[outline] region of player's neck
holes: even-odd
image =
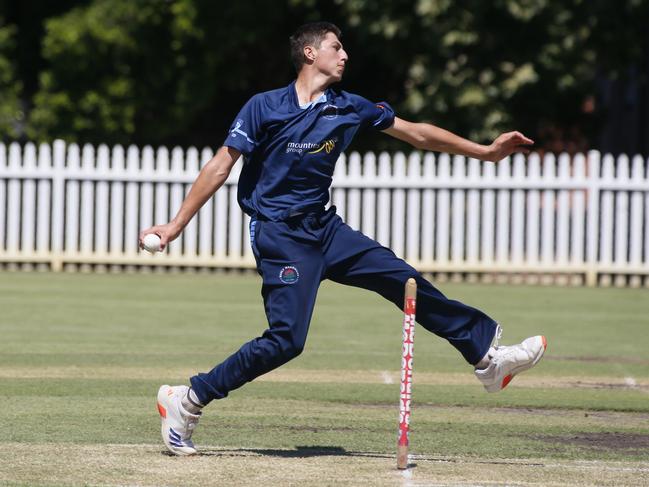
[[[321,73],[305,69],[302,69],[297,78],[295,85],[296,93],[300,104],[303,105],[318,99],[333,81],[331,78]]]

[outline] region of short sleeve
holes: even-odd
[[[393,125],[395,117],[395,113],[391,106],[386,102],[373,103],[366,99],[359,96],[357,98],[357,105],[362,124],[367,126],[371,126],[379,130],[385,130]]]
[[[257,147],[260,136],[260,128],[262,124],[262,114],[261,101],[258,96],[253,96],[243,107],[230,127],[228,135],[222,145],[232,147],[248,157]]]

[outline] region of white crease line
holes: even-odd
[[[394,383],[392,376],[389,372],[385,371],[382,371],[381,374],[382,379],[385,384],[390,384]]]
[[[409,467],[401,472],[402,476],[405,480],[409,480],[412,479],[412,471]]]
[[[402,487],[412,487],[415,485],[412,481],[413,473],[411,468],[406,468],[405,470],[401,471],[402,481],[401,483]],[[410,464],[412,459],[412,455],[410,454],[409,453],[407,463]]]

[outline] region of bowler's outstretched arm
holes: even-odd
[[[502,134],[489,145],[482,145],[463,138],[437,126],[425,123],[414,123],[395,117],[394,125],[383,131],[391,136],[406,142],[419,149],[452,153],[489,161],[497,162],[515,152],[529,153],[529,145],[533,144],[532,140],[515,131]]]

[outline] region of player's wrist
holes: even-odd
[[[496,155],[496,149],[493,144],[488,145],[478,145],[478,158],[481,160],[494,162]]]
[[[169,234],[173,235],[177,235],[180,234],[186,225],[187,224],[182,218],[177,216],[168,223],[168,228]]]

